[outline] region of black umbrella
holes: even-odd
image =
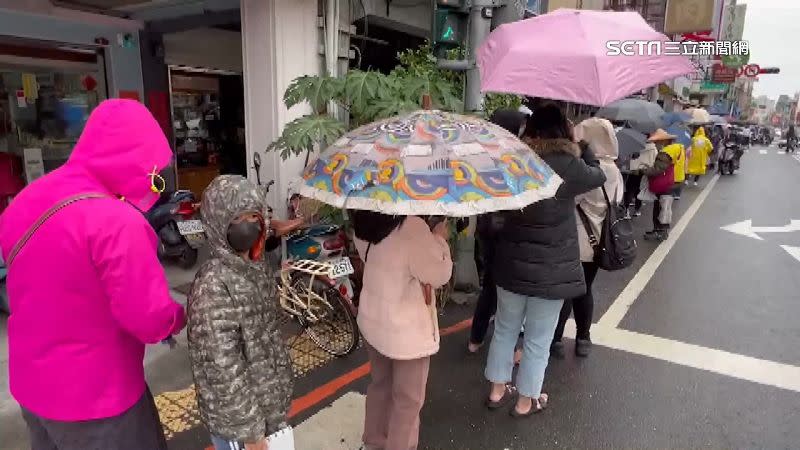
[[[595,115],[616,122],[625,122],[632,128],[643,133],[652,133],[657,129],[663,127],[662,117],[665,113],[663,109],[658,104],[639,99],[629,98],[614,102],[607,106],[599,109]]]
[[[647,136],[639,131],[629,128],[621,128],[615,133],[618,141],[618,153],[617,164],[621,167],[629,167],[630,160],[638,157],[641,152],[644,148],[647,142]]]

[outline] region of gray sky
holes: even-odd
[[[800,54],[798,50],[800,42],[800,0],[738,0],[738,4],[747,3],[747,11],[743,39],[749,41],[751,55],[750,62],[763,67],[780,67],[782,73],[775,75],[761,75],[754,86],[754,96],[767,95],[774,100],[781,94],[791,95],[800,90]]]

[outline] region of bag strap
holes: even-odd
[[[602,184],[601,188],[604,195],[605,200],[609,209],[611,208],[611,203],[604,184],[603,186]],[[615,203],[613,204],[617,204],[616,199],[618,195],[618,190],[619,186],[618,185],[615,189],[614,193]]]
[[[30,227],[17,242],[10,252],[6,262],[6,267],[9,268],[17,255],[32,237],[35,233],[49,218],[62,209],[69,205],[82,200],[96,198],[111,198],[109,195],[100,193],[85,193],[75,195],[67,198],[59,202],[44,212]]]
[[[593,231],[589,218],[579,205],[576,205],[576,209],[589,239],[590,245],[592,247],[599,245],[599,241]]]

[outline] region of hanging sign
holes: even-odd
[[[734,83],[739,71],[734,68],[721,65],[714,65],[712,71],[712,81],[715,83]]]

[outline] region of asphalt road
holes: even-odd
[[[470,357],[465,352],[471,306],[449,306],[441,317],[444,335],[441,350],[433,359],[422,419],[420,449],[466,449],[609,448],[733,448],[800,449],[800,326],[796,307],[800,291],[800,199],[800,158],[778,153],[778,149],[754,147],[744,156],[739,174],[717,178],[709,173],[697,187],[686,187],[676,209],[672,237],[661,245],[640,240],[639,257],[632,268],[614,273],[601,272],[595,284],[594,352],[587,360],[571,357],[572,342],[567,340],[567,360],[550,362],[544,389],[552,396],[549,410],[525,420],[514,420],[504,411],[490,412],[482,406],[488,388],[482,376],[486,351]],[[292,416],[298,450],[359,449],[368,370],[363,349],[352,355],[325,363],[297,378]],[[150,362],[147,368],[149,383],[161,400],[184,404],[191,380],[184,349]],[[194,414],[182,414],[175,418],[177,425],[169,440],[171,450],[202,450],[209,445],[207,434]],[[24,447],[4,444],[24,441],[18,425],[10,433],[4,416],[0,449]],[[639,235],[651,227],[649,206],[635,222]],[[162,420],[172,407],[161,408]],[[750,219],[753,229],[741,224]]]
[[[800,447],[800,329],[796,307],[800,289],[800,262],[780,245],[800,246],[800,230],[764,232],[761,240],[720,229],[751,218],[754,227],[781,227],[800,217],[800,161],[773,148],[752,147],[743,158],[741,172],[717,179],[710,173],[695,187],[686,187],[678,203],[672,239],[661,245],[642,241],[636,266],[624,271],[600,274],[596,283],[595,348],[590,358],[550,361],[544,389],[552,396],[550,409],[527,420],[513,420],[505,411],[489,412],[481,405],[488,388],[482,377],[486,354],[466,356],[466,330],[444,337],[442,348],[432,362],[426,406],[422,412],[421,449],[650,448],[796,448]],[[331,407],[303,420],[296,432],[306,448],[357,448],[361,422],[352,418],[363,413],[363,396],[368,380],[365,376],[341,391]],[[649,209],[635,223],[640,234],[651,227]],[[468,308],[446,310],[449,320],[469,316]]]

